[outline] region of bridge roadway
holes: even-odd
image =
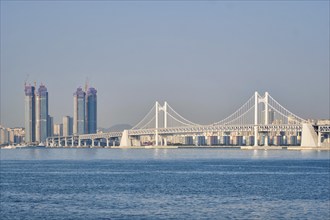
[[[158,134],[161,135],[189,134],[199,134],[213,132],[253,132],[256,125],[206,125],[204,126],[181,127],[165,128],[158,128]],[[302,131],[302,126],[298,124],[293,125],[287,124],[281,124],[277,125],[258,125],[258,132],[274,132],[283,131],[288,132],[293,131],[298,132]],[[155,129],[142,129],[138,130],[128,130],[128,134],[131,136],[148,135],[154,135],[156,131]]]
[[[208,125],[200,126],[182,127],[162,128],[158,128],[158,135],[178,135],[201,134],[205,134],[214,132],[254,132],[255,125],[251,124],[252,125]],[[75,141],[80,146],[81,141],[92,140],[92,146],[94,146],[94,141],[103,139],[106,140],[106,146],[109,146],[110,139],[119,139],[123,136],[123,132],[106,132],[108,133],[84,134],[80,135],[62,136],[56,136],[47,138],[46,146],[57,145],[61,145],[62,140],[66,143],[63,145],[68,145],[68,141],[71,141],[71,146]],[[298,124],[273,124],[271,125],[258,125],[258,132],[262,133],[275,132],[302,132],[302,125]],[[156,129],[154,128],[149,129],[144,129],[128,130],[128,136],[133,136],[156,135]]]

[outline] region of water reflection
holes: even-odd
[[[122,149],[84,148],[80,149],[74,148],[31,148],[27,149],[0,149],[0,156],[1,160],[154,160],[163,159],[167,160],[176,159],[330,159],[329,151],[300,151],[278,150],[251,150],[229,149],[148,149]]]
[[[268,153],[269,151],[267,149],[263,151],[263,158],[266,159],[268,158]]]
[[[276,151],[271,151],[262,149],[260,150],[254,149],[251,157],[253,159],[267,159],[272,156],[274,157],[276,156],[276,152],[275,154]],[[271,152],[270,154],[268,153]]]
[[[259,151],[255,149],[254,148],[252,158],[257,159],[259,158],[259,154],[258,153]]]
[[[158,158],[159,156],[159,149],[155,149],[154,152],[153,156],[154,154],[154,158]]]
[[[40,151],[39,151],[36,149],[31,149],[27,152],[31,158],[39,158],[40,156]]]

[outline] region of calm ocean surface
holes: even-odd
[[[329,151],[246,150],[230,149],[47,149],[22,149],[0,150],[1,166],[0,182],[1,200],[0,219],[330,219],[330,158]]]

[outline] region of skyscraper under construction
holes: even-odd
[[[36,141],[40,143],[45,142],[48,136],[48,94],[46,86],[41,84],[37,92],[36,93]]]
[[[97,91],[96,89],[92,87],[87,90],[86,101],[86,132],[90,134],[92,133],[96,133],[97,131]]]
[[[74,105],[73,124],[73,133],[76,134],[85,134],[85,101],[86,93],[79,87],[74,94]]]
[[[48,92],[46,86],[41,84],[37,91],[35,85],[33,86],[25,84],[25,143],[38,143],[45,142],[47,138],[50,134],[49,133],[49,125],[48,104]]]
[[[35,142],[35,96],[35,87],[30,85],[25,85],[25,131],[25,141],[26,143],[30,143]]]
[[[76,134],[87,134],[96,133],[97,131],[97,91],[96,89],[91,87],[87,89],[86,87],[86,92],[82,90],[83,89],[79,87],[74,94],[74,103],[73,126],[73,133]]]

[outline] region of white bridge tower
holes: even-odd
[[[269,123],[269,103],[268,105],[269,99],[269,93],[267,92],[264,93],[266,94],[262,97],[259,95],[257,91],[255,93],[255,103],[254,122],[254,146],[258,146],[258,139],[259,133],[258,129],[259,125],[258,112],[258,104],[260,103],[264,103],[264,125],[268,125]],[[265,137],[264,145],[267,146],[268,146],[268,134],[266,134]]]
[[[158,146],[159,144],[159,137],[158,133],[159,125],[159,112],[163,111],[164,113],[164,123],[163,121],[164,128],[167,128],[167,105],[168,105],[166,101],[165,101],[163,106],[161,106],[156,100],[155,109],[155,146]],[[166,136],[164,140],[164,145],[167,146],[167,141]]]

